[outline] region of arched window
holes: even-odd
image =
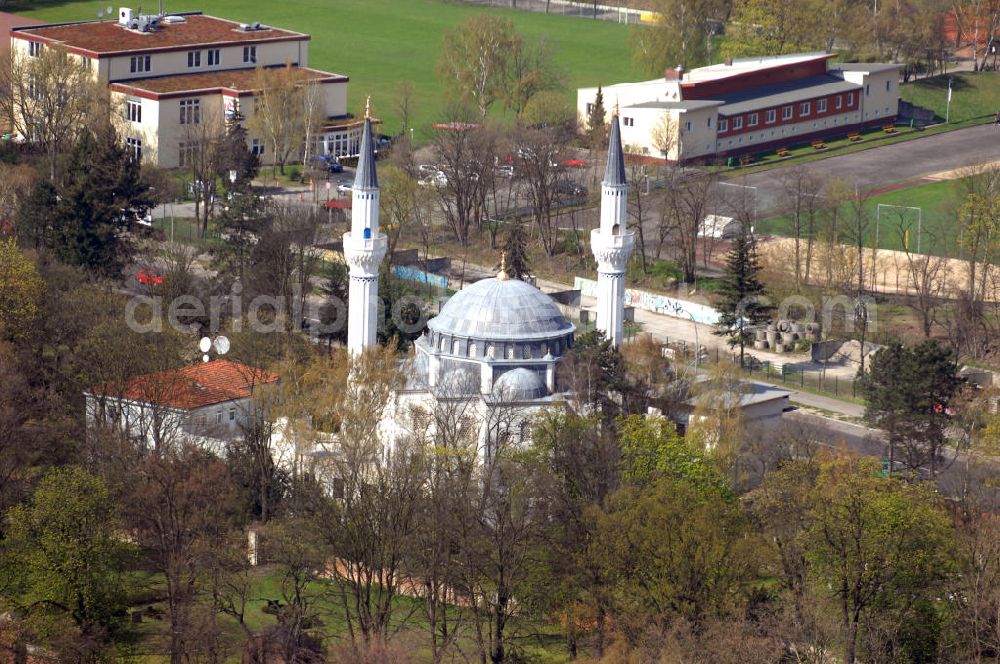
[[[493,343],[489,343],[486,347],[486,356],[491,359],[495,357],[495,349]]]
[[[470,342],[468,348],[468,357],[475,357],[477,352],[477,347],[475,342]]]
[[[454,339],[452,343],[452,354],[454,355],[458,355],[460,351],[460,340],[456,339]]]
[[[515,355],[515,346],[512,342],[511,344],[507,344],[506,349],[506,359],[514,359]]]
[[[446,349],[446,338],[443,336],[441,336],[439,346],[439,350],[443,353]]]

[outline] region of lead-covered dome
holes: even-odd
[[[493,394],[504,401],[530,401],[545,397],[547,393],[545,384],[538,372],[521,367],[504,372],[495,382],[493,388]]]
[[[475,283],[463,289],[447,301],[439,314],[428,322],[428,328],[436,335],[486,341],[507,342],[521,342],[559,339],[572,334],[576,327],[564,317],[552,299],[530,284],[516,279],[488,278]]]

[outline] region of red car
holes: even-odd
[[[582,159],[568,159],[561,162],[561,165],[565,167],[578,168],[582,168],[586,167],[586,161]]]
[[[137,278],[140,284],[148,286],[159,286],[163,284],[163,277],[154,273],[140,269],[137,274]]]

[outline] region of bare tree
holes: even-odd
[[[800,290],[808,281],[811,264],[814,237],[822,187],[822,182],[815,172],[807,167],[796,166],[790,169],[784,169],[781,173],[781,182],[784,206],[788,212],[794,239],[794,273],[796,290]],[[805,255],[803,255],[803,241],[805,241]]]
[[[517,152],[514,162],[515,173],[522,178],[528,192],[535,228],[547,256],[552,256],[557,252],[559,245],[559,235],[557,219],[553,218],[553,207],[556,201],[557,190],[560,174],[559,157],[564,145],[563,136],[556,128],[521,128],[516,134]]]
[[[180,166],[189,170],[192,177],[191,190],[195,205],[195,220],[202,237],[206,234],[209,220],[213,212],[218,191],[217,175],[219,168],[219,146],[224,130],[218,116],[210,112],[202,113],[200,107],[194,107],[190,113],[186,113],[182,116],[181,139],[178,144],[179,160]]]
[[[510,20],[488,14],[479,14],[445,33],[437,69],[437,73],[443,88],[449,95],[470,101],[476,108],[481,119],[485,119],[491,106],[505,95],[508,68],[512,53],[521,43]]]
[[[907,292],[912,288],[912,294],[907,293],[906,303],[920,319],[924,338],[930,338],[937,319],[938,311],[944,303],[948,273],[948,261],[945,257],[916,253],[910,249],[909,232],[913,228],[912,220],[907,220],[901,212],[897,219],[897,230],[907,263]],[[934,233],[927,232],[928,245],[934,245],[936,237]]]
[[[443,180],[435,183],[447,224],[458,242],[466,247],[470,239],[470,227],[480,225],[484,210],[488,178],[492,177],[495,156],[496,134],[491,129],[477,126],[456,125],[451,128],[438,131],[434,143]]]
[[[308,81],[309,73],[289,64],[282,68],[271,68],[257,67],[255,86],[258,91],[255,96],[253,113],[249,115],[248,127],[255,133],[263,137],[271,149],[272,177],[278,168],[284,174],[286,164],[302,155],[303,143],[315,128],[318,115],[322,110],[322,99],[317,87]]]
[[[12,47],[5,56],[6,60],[0,68],[0,109],[14,131],[31,143],[37,144],[47,158],[50,179],[55,180],[57,157],[66,147],[75,143],[78,136],[102,112],[109,113],[108,91],[99,85],[84,60],[55,45],[44,44],[34,56],[21,48]]]
[[[673,240],[681,267],[684,273],[685,282],[694,283],[696,275],[698,237],[709,208],[715,188],[716,176],[710,173],[698,174],[685,173],[679,169],[668,169],[666,173],[667,180],[664,189],[657,246],[661,246],[669,238]]]

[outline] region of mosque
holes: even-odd
[[[498,275],[470,284],[447,301],[415,344],[414,356],[407,362],[405,387],[398,391],[391,418],[398,418],[404,411],[417,406],[430,411],[443,400],[474,401],[480,422],[486,422],[497,409],[517,410],[523,423],[533,413],[559,399],[561,392],[556,369],[560,360],[573,345],[576,326],[563,316],[555,302],[535,286],[507,275],[502,261]],[[348,350],[357,355],[376,343],[379,266],[386,253],[387,239],[379,230],[379,190],[370,120],[365,120],[353,195],[351,229],[343,237],[344,256],[349,266]],[[622,343],[624,315],[624,277],[626,264],[634,246],[634,234],[627,230],[627,187],[618,115],[616,111],[611,118],[607,166],[603,180],[599,228],[592,230],[591,246],[598,265],[597,326],[616,347]]]

